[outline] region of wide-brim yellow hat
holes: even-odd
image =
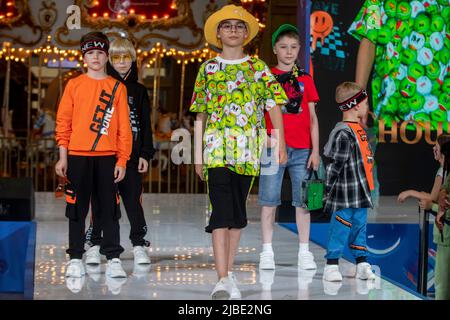
[[[244,41],[244,46],[250,42],[257,34],[259,30],[259,24],[255,17],[242,7],[233,5],[226,5],[216,12],[209,16],[204,26],[204,33],[206,41],[210,44],[218,48],[222,48],[222,44],[217,38],[217,30],[218,26],[222,21],[227,20],[239,20],[243,21],[247,24],[248,32],[248,37]]]

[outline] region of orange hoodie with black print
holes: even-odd
[[[58,108],[56,123],[56,140],[58,145],[67,148],[69,155],[92,156],[98,156],[117,155],[117,166],[126,167],[126,163],[130,156],[132,145],[132,137],[126,87],[119,82],[115,92],[112,105],[110,105],[112,93],[117,81],[109,76],[101,80],[90,78],[86,73],[68,81]]]

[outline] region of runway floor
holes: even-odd
[[[57,299],[91,300],[108,299],[204,300],[210,298],[210,294],[217,280],[213,259],[210,234],[205,233],[204,229],[207,219],[207,195],[167,194],[144,194],[143,201],[144,209],[149,230],[147,238],[152,243],[150,253],[152,264],[148,267],[135,266],[128,236],[130,228],[125,213],[121,219],[121,242],[125,250],[121,257],[123,265],[128,277],[120,280],[105,277],[105,259],[99,268],[88,268],[86,277],[72,281],[65,281],[65,265],[68,260],[65,251],[68,245],[68,224],[64,214],[65,202],[61,199],[55,199],[53,193],[36,193],[36,214],[37,228],[34,299],[42,300]],[[354,278],[355,266],[344,260],[339,261],[344,277],[342,284],[322,282],[325,250],[314,243],[310,243],[310,249],[314,254],[318,267],[317,271],[309,272],[302,271],[297,268],[298,239],[296,234],[276,224],[273,243],[276,263],[276,271],[260,271],[258,265],[261,243],[259,209],[255,196],[251,194],[248,204],[249,225],[244,229],[235,263],[234,271],[237,277],[243,300],[347,299],[352,300],[412,300],[420,298],[381,278],[371,284]],[[384,198],[382,210],[369,216],[369,222],[394,222],[413,223],[417,221],[415,202],[398,208],[394,198]]]

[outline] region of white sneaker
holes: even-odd
[[[314,263],[314,258],[313,254],[309,251],[303,251],[298,253],[298,264],[299,268],[306,270],[310,270],[317,269],[317,266],[315,262]]]
[[[88,249],[86,253],[86,264],[100,264],[101,262],[100,247],[99,245],[95,245]]]
[[[375,274],[373,273],[372,268],[370,264],[366,262],[362,262],[362,263],[357,264],[356,273],[356,277],[357,279],[366,280],[375,280],[376,278]]]
[[[273,251],[262,251],[260,254],[260,259],[259,268],[265,270],[274,270],[275,268],[274,255]]]
[[[76,278],[80,278],[85,275],[85,271],[83,263],[81,259],[71,259],[66,265],[66,272],[65,276],[67,277]]]
[[[337,265],[326,265],[324,269],[323,280],[331,282],[341,282],[342,280],[342,276],[339,270],[339,266]]]
[[[231,272],[229,272],[228,275],[229,280],[231,289],[230,298],[231,299],[241,299],[241,293],[237,285],[238,282],[236,276]]]
[[[105,274],[109,277],[114,278],[126,278],[127,276],[121,265],[121,260],[118,258],[114,258],[112,259],[107,261],[107,265]]]
[[[212,299],[215,300],[229,300],[230,298],[230,290],[231,292],[230,283],[228,277],[223,277],[218,281],[213,290],[211,294]]]
[[[74,278],[76,277],[68,277],[66,280],[66,285],[69,290],[74,293],[79,293],[84,285],[85,281],[85,276],[81,276],[83,277]]]
[[[134,248],[133,246],[133,251],[135,264],[150,264],[151,262],[151,261],[147,253],[145,248],[142,246],[135,246]]]

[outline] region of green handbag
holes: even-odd
[[[318,178],[317,171],[313,171],[314,173],[314,179],[311,179],[312,175],[312,171],[310,171],[309,177],[302,182],[302,200],[305,205],[309,211],[320,209],[323,207],[324,184],[323,180]]]

